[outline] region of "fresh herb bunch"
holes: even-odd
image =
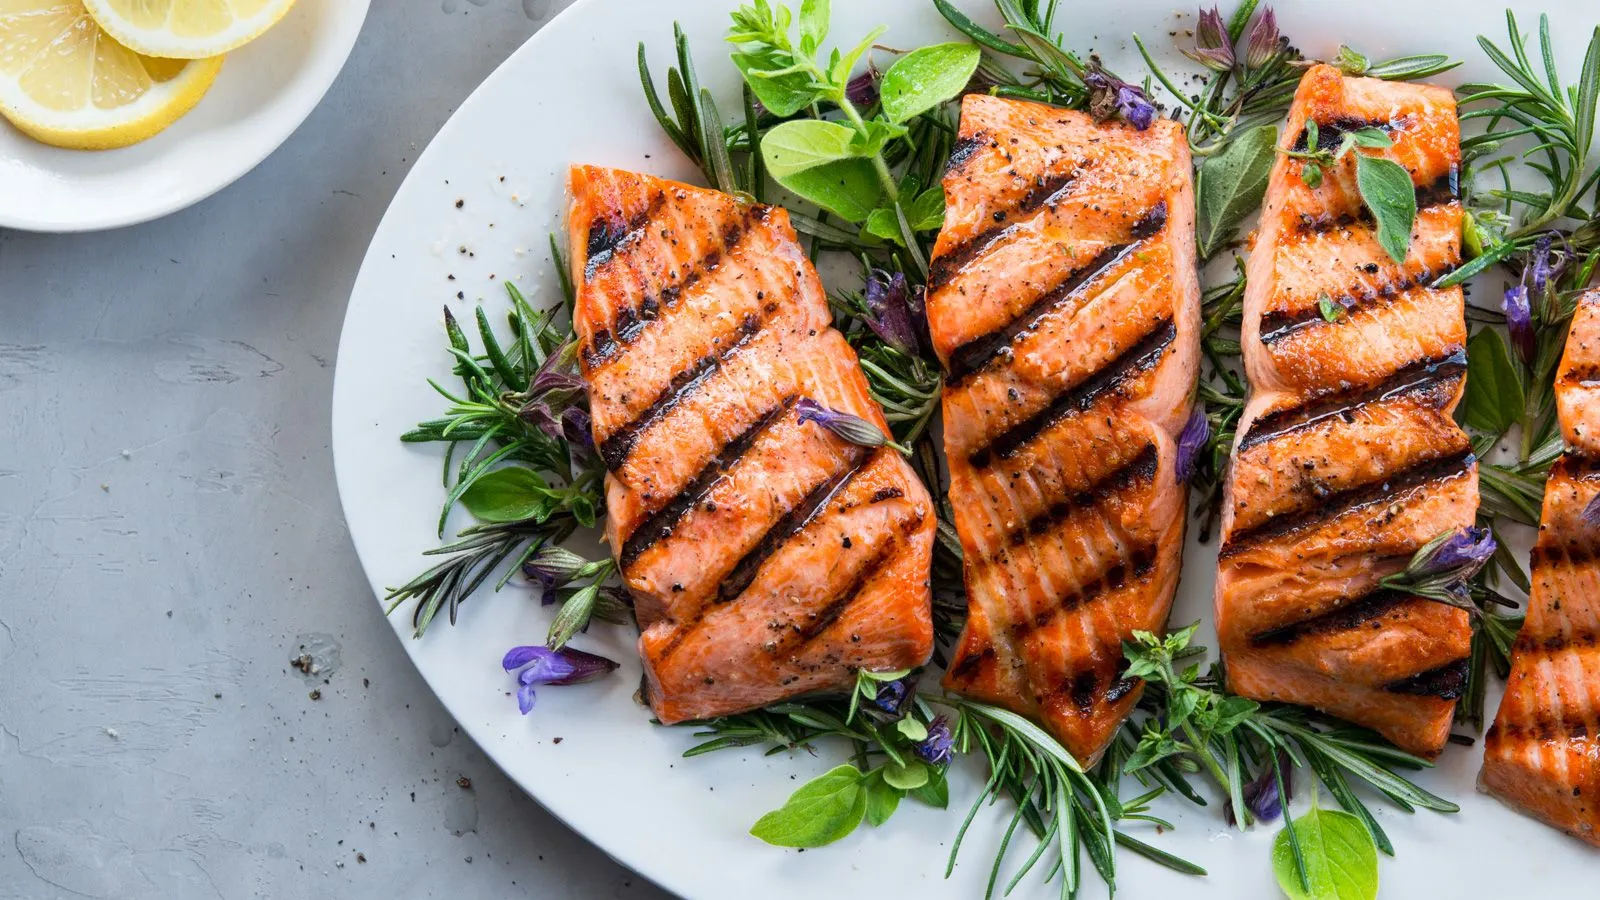
[[[390,612],[414,600],[413,625],[419,638],[443,608],[453,625],[462,603],[499,571],[494,587],[499,591],[521,567],[562,555],[564,576],[551,567],[530,569],[547,588],[547,598],[563,602],[548,642],[560,648],[597,613],[609,619],[624,619],[627,611],[616,594],[603,596],[604,583],[615,570],[610,560],[590,561],[555,547],[581,528],[593,528],[603,513],[603,467],[592,449],[586,391],[572,370],[575,344],[570,325],[557,324],[563,310],[534,311],[516,286],[508,282],[510,342],[498,338],[487,311],[481,306],[474,312],[479,349],[475,349],[448,306],[443,312],[447,346],[464,389],[455,393],[430,379],[429,384],[450,403],[443,416],[423,422],[400,438],[406,443],[445,443],[443,479],[447,494],[437,525],[442,538],[449,514],[459,504],[478,520],[450,542],[426,554],[446,558],[386,595]],[[563,265],[552,242],[556,267]]]

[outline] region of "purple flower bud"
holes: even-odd
[[[1272,63],[1283,51],[1283,42],[1276,20],[1275,12],[1268,6],[1256,20],[1251,29],[1247,40],[1245,65],[1248,69],[1258,70]]]
[[[1551,250],[1553,239],[1552,234],[1545,234],[1539,238],[1535,245],[1529,265],[1526,271],[1531,296],[1542,298],[1553,275],[1552,257]]]
[[[879,98],[879,83],[881,79],[881,73],[869,63],[868,68],[862,73],[851,79],[846,85],[846,97],[850,103],[858,109],[863,111],[877,103]]]
[[[1503,305],[1509,334],[1520,357],[1525,364],[1531,366],[1536,356],[1537,350],[1528,288],[1521,283],[1507,289],[1504,294]]]
[[[1580,516],[1581,521],[1586,525],[1593,527],[1600,527],[1600,495],[1596,495],[1585,507]]]
[[[1201,9],[1195,31],[1195,48],[1191,50],[1185,49],[1182,53],[1209,69],[1219,72],[1230,72],[1235,64],[1234,49],[1217,7],[1213,6],[1210,10]]]
[[[1156,109],[1139,87],[1121,81],[1092,63],[1083,80],[1089,91],[1089,111],[1097,120],[1104,121],[1115,117],[1119,117],[1139,130],[1148,129],[1154,120]]]
[[[569,444],[589,450],[594,450],[590,413],[579,406],[574,405],[567,408],[561,415],[561,434]]]
[[[1244,785],[1241,792],[1246,806],[1258,822],[1272,822],[1282,814],[1284,801],[1292,798],[1292,778],[1293,770],[1286,755],[1279,753],[1279,763],[1282,772],[1284,792],[1290,796],[1280,796],[1275,772],[1270,763],[1264,766],[1254,779]],[[1234,824],[1236,815],[1230,800],[1224,809],[1229,823]]]
[[[953,756],[954,740],[948,720],[944,715],[939,715],[928,725],[926,738],[913,746],[914,753],[924,761],[932,765],[943,765],[948,763]]]
[[[905,678],[888,682],[882,682],[878,684],[877,692],[872,702],[880,711],[894,715],[898,715],[903,712],[906,704],[912,695],[912,687],[915,680],[913,675]]]
[[[1211,432],[1209,421],[1203,406],[1196,406],[1178,439],[1176,454],[1176,474],[1179,482],[1187,482],[1193,476],[1198,458],[1209,440]]]
[[[532,709],[536,698],[534,688],[539,685],[568,685],[597,679],[618,668],[618,664],[606,658],[569,647],[556,650],[543,646],[518,646],[508,651],[501,664],[508,673],[517,672],[519,687],[517,694],[519,708],[524,716]]]
[[[1423,558],[1414,562],[1410,568],[1414,576],[1430,576],[1453,572],[1458,573],[1458,580],[1464,582],[1477,573],[1496,552],[1497,544],[1492,534],[1488,529],[1469,527],[1454,532],[1442,541],[1436,542]]]
[[[867,315],[864,321],[878,337],[902,352],[914,356],[918,354],[918,331],[910,299],[911,293],[905,274],[898,271],[892,274],[880,269],[871,269],[867,277],[864,292]]]
[[[883,446],[888,443],[888,438],[876,424],[856,416],[827,408],[808,398],[803,398],[796,404],[800,423],[814,422],[843,440],[858,446],[873,448]]]
[[[589,560],[559,546],[547,545],[538,550],[533,556],[523,563],[522,569],[525,576],[538,583],[548,592],[564,585],[578,577],[585,568],[591,564]]]

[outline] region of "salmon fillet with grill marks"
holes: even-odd
[[[948,211],[932,257],[928,306],[931,336],[948,373],[942,405],[952,504],[964,552],[970,614],[944,682],[949,689],[1037,718],[1085,764],[1098,758],[1143,688],[1123,676],[1122,643],[1136,630],[1162,631],[1178,580],[1188,490],[1175,476],[1175,440],[1188,418],[1197,373],[1199,296],[1193,246],[1193,203],[1188,145],[1179,125],[1162,120],[1143,132],[1049,106],[971,94],[963,100],[959,138],[944,183]]]
[[[1460,264],[1459,131],[1453,95],[1444,88],[1345,77],[1329,66],[1308,69],[1292,105],[1282,147],[1304,150],[1308,120],[1318,123],[1320,146],[1333,150],[1351,130],[1375,125],[1388,133],[1392,148],[1363,151],[1393,159],[1411,172],[1420,208],[1406,260],[1397,264],[1381,248],[1357,190],[1354,154],[1326,167],[1316,189],[1302,181],[1303,161],[1280,155],[1272,172],[1247,275],[1242,343],[1251,394],[1242,418],[1226,485],[1215,618],[1231,690],[1246,697],[1310,705],[1374,729],[1408,751],[1431,756],[1442,748],[1465,677],[1471,634],[1466,611],[1378,587],[1381,579],[1402,569],[1416,550],[1442,533],[1473,525],[1478,503],[1477,470],[1468,439],[1452,418],[1464,388],[1466,330],[1462,289],[1428,286]],[[1329,321],[1322,300],[1342,308]]]
[[[887,427],[851,348],[832,326],[823,288],[783,210],[744,202],[725,194],[625,171],[583,166],[572,169],[569,223],[581,368],[589,390],[596,443],[607,468],[607,535],[636,604],[649,703],[664,724],[756,709],[794,695],[853,686],[856,669],[887,670],[923,665],[932,652],[929,574],[935,519],[930,497],[905,461],[894,450],[860,448],[799,417],[797,401],[805,398]]]
[[[1480,786],[1519,809],[1593,845],[1600,846],[1600,525],[1584,520],[1583,511],[1600,496],[1600,349],[1600,291],[1592,291],[1581,300],[1571,326],[1556,385],[1557,407],[1569,451],[1553,468],[1546,488],[1540,533],[1532,556],[1532,590],[1526,620],[1513,648],[1512,668],[1495,722],[1486,736]]]

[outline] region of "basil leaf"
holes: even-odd
[[[531,468],[517,466],[493,470],[476,479],[461,496],[461,502],[473,516],[484,522],[500,523],[534,519],[541,521],[549,517],[554,508],[555,498],[545,481]]]
[[[930,778],[929,767],[919,760],[911,759],[904,765],[892,762],[886,764],[881,770],[883,780],[892,787],[905,791],[917,789],[927,784]]]
[[[829,211],[852,223],[860,223],[866,220],[881,198],[882,186],[870,162],[863,159],[846,159],[826,164],[777,179],[784,187],[796,195]]]
[[[909,792],[910,796],[929,806],[939,809],[944,809],[948,807],[949,797],[949,790],[945,772],[941,770],[935,772],[926,784]]]
[[[1391,160],[1362,154],[1357,156],[1357,185],[1364,202],[1373,215],[1378,227],[1378,240],[1388,255],[1398,263],[1404,262],[1408,252],[1412,229],[1417,213],[1415,190],[1409,172],[1402,166]]]
[[[860,824],[866,812],[868,797],[863,774],[853,766],[848,764],[839,766],[805,784],[793,793],[783,806],[761,817],[749,831],[752,835],[770,844],[787,847],[812,848],[823,846],[847,836]]]
[[[874,209],[867,217],[864,228],[867,233],[875,237],[903,246],[904,242],[900,233],[897,216],[893,207]]]
[[[935,231],[942,228],[945,216],[946,202],[942,186],[936,186],[917,195],[906,210],[908,220],[912,228],[917,231]]]
[[[1378,866],[1376,846],[1366,825],[1356,816],[1340,811],[1314,809],[1285,827],[1275,839],[1272,857],[1274,871],[1280,887],[1291,900],[1376,900],[1378,888]],[[1293,828],[1300,845],[1310,887],[1309,891],[1302,887],[1289,838],[1288,828]]]
[[[1468,373],[1463,406],[1463,420],[1469,427],[1496,436],[1504,434],[1520,417],[1524,401],[1523,390],[1506,341],[1498,330],[1483,327],[1467,343]]]
[[[799,16],[800,31],[803,40],[809,39],[811,48],[809,52],[813,53],[826,37],[829,29],[830,15],[830,0],[803,0]]]
[[[890,818],[898,807],[902,793],[887,784],[879,773],[868,777],[866,785],[867,800],[865,814],[865,820],[874,827],[880,826]]]
[[[1261,205],[1274,160],[1278,134],[1276,126],[1262,125],[1244,132],[1220,153],[1206,159],[1201,165],[1197,179],[1197,206],[1199,215],[1198,244],[1201,257],[1208,258],[1233,238],[1243,220]]]
[[[788,176],[856,155],[851,146],[855,133],[851,128],[836,123],[812,119],[804,119],[782,123],[762,137],[761,145],[762,157],[769,173],[781,183]]]
[[[789,117],[822,97],[822,90],[809,73],[795,72],[773,77],[759,74],[763,71],[778,71],[790,63],[774,56],[772,51],[757,53],[732,53],[730,57],[761,104],[778,117]]]
[[[981,61],[981,50],[975,45],[964,43],[947,43],[924,47],[902,56],[885,74],[879,90],[883,112],[891,122],[902,123],[960,94],[965,88]]]

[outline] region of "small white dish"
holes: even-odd
[[[34,141],[0,120],[0,227],[45,232],[92,231],[140,223],[175,212],[214,194],[254,168],[294,132],[322,99],[349,57],[366,16],[371,0],[300,0],[284,19],[260,38],[229,55],[215,84],[194,110],[165,131],[140,144],[113,151],[75,151],[50,147]]]

